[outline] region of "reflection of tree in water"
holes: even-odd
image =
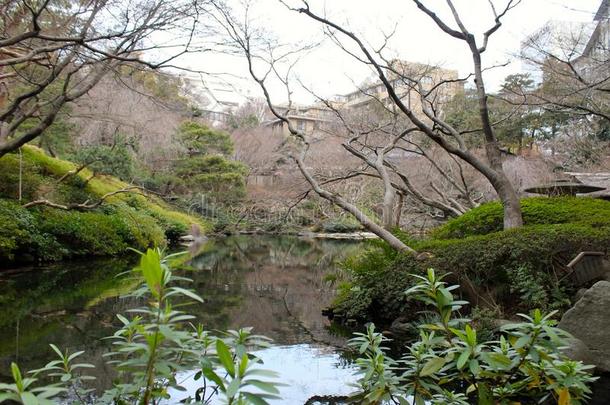
[[[323,241],[306,241],[292,237],[238,236],[211,241],[205,247],[205,251],[192,261],[193,271],[188,271],[186,275],[195,281],[190,287],[196,289],[207,301],[202,305],[194,305],[183,309],[195,314],[208,329],[222,329],[254,326],[256,333],[268,335],[280,343],[302,343],[320,341],[341,345],[344,341],[328,333],[326,319],[321,316],[321,309],[330,302],[334,293],[323,280],[324,275],[333,269],[337,260],[345,257],[354,244]],[[54,357],[48,343],[55,343],[61,348],[71,351],[86,350],[82,360],[96,365],[97,387],[108,386],[112,376],[108,373],[102,354],[108,351],[108,341],[99,339],[113,333],[118,324],[115,315],[142,304],[131,298],[118,298],[134,288],[133,282],[117,275],[133,266],[134,261],[107,259],[98,261],[62,263],[51,268],[0,274],[0,380],[6,378],[11,361],[18,361],[24,369],[39,368]]]
[[[133,282],[116,276],[133,265],[133,261],[110,259],[55,265],[45,268],[37,268],[21,272],[0,273],[0,373],[8,373],[10,362],[17,361],[25,368],[38,368],[54,357],[48,343],[56,343],[59,347],[73,351],[82,350],[86,345],[87,352],[82,360],[95,364],[101,380],[99,384],[103,383],[105,364],[101,357],[101,353],[107,351],[107,345],[98,339],[114,332],[115,313],[122,312],[136,304],[127,300],[119,299],[119,295],[129,292],[134,286]]]
[[[344,340],[331,337],[327,330],[327,320],[321,316],[321,309],[331,302],[334,292],[324,280],[324,276],[335,268],[337,261],[342,259],[358,245],[352,243],[317,240],[305,240],[294,237],[237,236],[219,240],[211,240],[204,253],[192,261],[193,268],[207,270],[207,277],[191,275],[196,281],[197,289],[205,295],[208,302],[222,314],[228,323],[217,327],[253,326],[258,333],[266,334],[282,343],[321,341],[342,344]],[[231,305],[223,306],[227,299]]]

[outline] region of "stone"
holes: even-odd
[[[575,303],[581,299],[583,297],[587,290],[586,288],[582,288],[578,290],[574,296],[573,302],[575,302]]]
[[[563,316],[558,326],[583,342],[589,350],[591,355],[591,364],[595,365],[599,372],[610,372],[610,282],[606,281],[599,281],[586,291],[580,300],[569,310]]]
[[[610,281],[610,260],[606,259],[605,258],[603,263],[604,268],[604,272],[603,279],[607,281]]]
[[[561,352],[569,358],[576,361],[581,361],[585,364],[594,364],[595,360],[593,355],[585,343],[581,340],[577,338],[573,337],[565,340],[565,347],[561,347]]]
[[[406,319],[400,317],[394,320],[389,329],[392,334],[398,338],[404,338],[413,336],[417,336],[418,332],[416,327],[411,323],[406,321]]]
[[[496,330],[501,330],[504,326],[514,324],[517,322],[506,319],[493,319],[492,322],[493,328]]]

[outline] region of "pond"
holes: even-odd
[[[255,333],[266,335],[274,340],[274,347],[257,352],[265,362],[265,367],[279,372],[288,386],[281,388],[282,401],[275,403],[302,404],[313,396],[344,395],[351,391],[349,384],[354,381],[353,367],[342,355],[340,348],[345,345],[347,335],[331,325],[320,311],[331,302],[335,292],[324,277],[335,270],[339,261],[358,248],[358,243],[342,241],[306,240],[293,237],[247,236],[242,235],[210,240],[192,263],[193,270],[186,275],[195,281],[191,287],[205,299],[205,304],[189,307],[191,311],[208,330],[235,329],[251,325]],[[44,268],[22,269],[0,273],[0,380],[8,377],[10,362],[15,361],[24,369],[38,368],[54,358],[48,342],[70,351],[85,350],[82,360],[94,364],[95,386],[99,389],[110,385],[112,376],[102,357],[109,349],[109,342],[100,338],[110,335],[118,325],[115,315],[140,305],[134,298],[120,298],[135,288],[134,283],[118,275],[134,266],[134,258],[96,260],[62,263]]]

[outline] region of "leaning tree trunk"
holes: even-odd
[[[353,204],[350,203],[338,195],[330,192],[321,188],[317,182],[306,169],[301,157],[293,156],[294,159],[299,169],[314,191],[320,196],[353,215],[360,223],[364,228],[373,233],[386,242],[394,249],[398,251],[417,254],[418,252],[404,243],[388,230],[377,224],[372,220]]]

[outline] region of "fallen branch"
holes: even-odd
[[[70,176],[76,175],[86,168],[90,165],[101,160],[101,158],[96,159],[83,164],[77,168],[73,170],[71,170],[65,173],[57,182],[60,183]]]
[[[30,207],[42,205],[64,210],[87,210],[96,208],[100,206],[107,199],[112,196],[124,193],[131,193],[137,190],[145,191],[144,187],[136,186],[131,186],[123,189],[118,190],[104,194],[98,201],[94,203],[90,203],[90,200],[86,200],[85,202],[81,203],[59,204],[46,199],[41,199],[30,202],[23,205],[24,208],[30,208]]]

